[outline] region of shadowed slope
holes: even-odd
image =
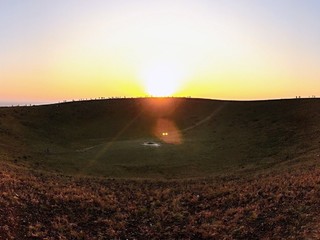
[[[282,165],[300,160],[314,159],[319,153],[318,146],[320,139],[320,101],[316,99],[245,102],[235,102],[177,98],[146,99],[118,99],[68,103],[29,107],[0,108],[0,150],[1,158],[13,161],[17,164],[29,165],[42,169],[59,171],[74,174],[84,174],[117,177],[195,177],[237,171],[244,171]],[[160,147],[152,148],[142,145],[149,140],[160,143]],[[169,141],[169,138],[178,137],[179,141]]]

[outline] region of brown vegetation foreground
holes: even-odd
[[[248,178],[237,178],[167,181],[135,180],[117,180],[82,178],[59,176],[27,171],[0,163],[0,239],[224,239],[247,239],[314,238],[319,237],[312,232],[317,225],[316,218],[319,214],[320,194],[320,169],[315,166],[306,167],[302,170],[289,170],[284,173],[262,175]]]

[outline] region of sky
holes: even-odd
[[[298,96],[306,97],[320,94],[320,0],[193,0],[165,0],[161,1],[141,0],[92,0],[88,1],[80,0],[0,0],[0,103],[22,103],[55,102],[66,100],[117,96],[136,97],[151,95],[156,96],[187,96],[220,99],[237,99],[241,100],[287,98]]]

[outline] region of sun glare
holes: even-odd
[[[161,140],[166,143],[173,144],[180,144],[183,142],[181,133],[175,122],[170,119],[163,118],[159,118],[156,123],[154,130],[154,134]]]
[[[174,95],[178,91],[181,84],[181,80],[183,80],[183,73],[177,66],[168,64],[158,64],[148,68],[143,72],[142,77],[143,83],[144,81],[145,90],[149,95],[157,97],[170,96]]]

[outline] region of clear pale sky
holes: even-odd
[[[160,1],[116,0],[112,1],[82,0],[0,0],[0,102],[50,102],[73,99],[118,96],[144,96],[148,94],[160,95],[171,94],[175,95],[222,99],[264,99],[303,96],[320,95],[320,0],[206,0]]]

